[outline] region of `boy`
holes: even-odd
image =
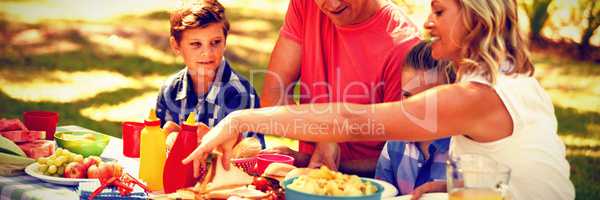
[[[213,127],[228,114],[236,110],[260,107],[259,99],[251,83],[233,70],[227,61],[223,56],[229,27],[229,23],[225,15],[225,9],[217,0],[212,1],[196,1],[186,4],[181,8],[171,13],[170,22],[171,35],[169,40],[172,50],[178,55],[182,56],[186,67],[169,78],[161,88],[158,96],[156,114],[161,119],[162,127],[170,132],[179,130],[178,124],[184,122],[190,112],[197,112],[197,121]],[[252,136],[257,137],[264,149],[265,144],[263,134],[245,133],[246,138]]]
[[[391,141],[387,141],[378,160],[374,177],[391,183],[397,187],[400,195],[410,194],[415,188],[427,182],[435,180],[445,180],[446,175],[445,162],[448,157],[448,149],[450,138],[444,138],[433,141],[413,142]],[[415,94],[444,83],[449,83],[453,78],[453,72],[447,72],[444,68],[445,64],[434,60],[431,56],[431,44],[424,42],[420,42],[411,49],[406,57],[405,64],[402,71],[403,99]]]

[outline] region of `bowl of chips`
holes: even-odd
[[[347,175],[330,170],[326,167],[322,167],[317,170],[312,170],[307,174],[285,180],[283,184],[285,189],[285,193],[286,199],[320,200],[380,200],[384,189],[380,184],[366,179],[361,178],[355,175]]]

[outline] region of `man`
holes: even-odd
[[[301,95],[299,99],[301,104],[307,103],[346,102],[368,104],[401,100],[401,70],[404,57],[410,48],[419,41],[417,29],[392,2],[384,0],[291,0],[289,5],[284,23],[280,31],[280,35],[272,53],[269,68],[269,72],[266,76],[262,96],[264,107],[289,104],[294,104],[293,87],[299,80]],[[298,153],[284,147],[277,147],[269,151],[293,155],[296,159],[296,165],[314,167],[324,164],[333,169],[355,174],[372,177],[378,157],[383,146],[384,142],[368,142],[329,144],[324,143],[314,144],[301,142]]]

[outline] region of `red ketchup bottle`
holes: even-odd
[[[198,125],[195,125],[196,115],[193,111],[182,125],[182,129],[178,134],[176,139],[169,153],[165,163],[163,175],[163,184],[165,193],[169,193],[176,192],[176,190],[193,186],[197,183],[198,179],[193,177],[193,164],[191,163],[185,164],[187,165],[182,164],[182,160],[190,154],[198,145],[198,133],[197,135]],[[202,128],[204,133],[208,131],[208,127],[204,126]]]

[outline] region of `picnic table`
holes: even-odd
[[[79,194],[76,192],[77,186],[67,186],[48,183],[23,173],[17,176],[7,177],[0,177],[0,199],[28,199],[33,200],[40,199],[59,199],[64,200],[79,199]],[[123,166],[124,172],[129,174],[138,179],[139,158],[133,158],[125,157],[122,152],[123,148],[122,139],[110,136],[110,140],[109,143],[104,150],[101,157],[115,160]],[[63,126],[57,127],[56,131],[94,131],[78,126],[73,125],[69,126]]]

